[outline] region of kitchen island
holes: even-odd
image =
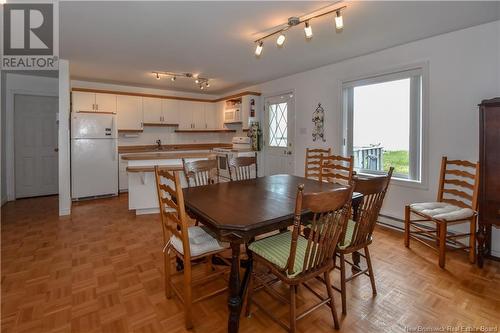
[[[121,158],[127,162],[129,210],[135,210],[137,215],[145,214],[158,213],[159,209],[154,171],[156,165],[178,171],[181,171],[181,183],[183,187],[187,186],[182,170],[182,158],[189,162],[198,160],[215,159],[216,155],[213,153],[204,151],[196,152],[162,152],[158,152],[137,154],[124,154]]]

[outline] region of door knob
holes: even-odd
[[[286,154],[291,155],[292,153],[292,151],[287,151]]]
[[[58,152],[60,150],[58,148],[54,148],[54,152]]]

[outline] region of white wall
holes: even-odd
[[[58,87],[59,95],[59,124],[58,135],[59,157],[58,163],[59,181],[59,215],[69,215],[71,212],[71,192],[70,149],[70,86],[69,63],[67,60],[59,59],[59,83]]]
[[[425,63],[429,64],[428,131],[428,159],[423,162],[428,169],[428,188],[421,189],[392,184],[382,212],[385,215],[401,219],[404,215],[404,204],[414,202],[435,200],[439,175],[441,157],[445,155],[461,159],[478,160],[478,110],[477,105],[482,99],[500,96],[500,21],[494,22],[421,40],[293,75],[243,89],[263,92],[264,97],[283,92],[294,91],[296,112],[295,169],[296,174],[301,175],[303,171],[305,147],[331,146],[337,154],[341,152],[341,84],[344,80],[371,75],[417,63]],[[326,113],[325,135],[327,140],[325,144],[313,142],[311,136],[312,126],[311,115],[318,103],[322,103]],[[500,255],[500,230],[494,230],[493,249],[495,255]],[[305,128],[306,134],[300,134],[300,128]]]
[[[26,75],[7,73],[5,85],[5,140],[5,157],[6,161],[5,170],[5,176],[2,171],[2,184],[6,182],[7,200],[15,200],[14,165],[14,98],[15,94],[41,95],[44,96],[58,96],[58,79],[53,77],[36,76],[36,71],[31,75]]]
[[[203,133],[199,134],[185,133],[175,133],[175,128],[155,127],[145,127],[144,132],[135,137],[125,137],[125,135],[121,134],[118,141],[120,146],[133,145],[154,145],[159,138],[163,144],[196,143],[207,143],[230,142],[231,138],[236,135],[240,135],[243,133]],[[71,82],[72,87],[96,89],[125,92],[129,92],[151,94],[173,96],[178,96],[211,100],[221,97],[217,95],[206,94],[188,93],[169,90],[164,90],[140,87],[102,83],[73,80]]]

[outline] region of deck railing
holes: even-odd
[[[353,147],[354,164],[354,168],[361,169],[379,171],[383,170],[383,146],[370,146],[368,147]]]

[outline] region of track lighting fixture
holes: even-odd
[[[263,41],[258,41],[257,44],[255,51],[255,54],[258,58],[261,54],[263,49]]]
[[[176,82],[177,78],[182,78],[193,79],[196,85],[197,84],[200,88],[201,89],[207,88],[210,86],[208,82],[210,78],[199,77],[199,75],[198,74],[186,73],[168,72],[158,71],[151,72],[157,80],[160,80],[162,76],[164,76],[169,77],[172,82]]]
[[[283,33],[279,35],[276,41],[277,46],[282,47],[286,39],[286,37]]]
[[[306,39],[309,39],[313,37],[312,29],[309,23],[309,21],[306,21],[305,24],[304,31]]]
[[[343,22],[342,11],[348,6],[344,5],[339,7],[337,2],[337,8],[331,9],[332,10],[325,9],[320,12],[318,11],[304,15],[302,18],[298,17],[290,17],[287,22],[275,30],[265,35],[254,41],[256,43],[255,54],[256,57],[260,57],[261,53],[262,53],[264,40],[273,36],[278,35],[276,41],[277,47],[282,47],[284,44],[286,39],[285,32],[291,28],[300,24],[304,22],[304,33],[306,39],[311,39],[313,36],[312,28],[310,24],[311,20],[334,13],[335,13],[335,26],[337,31],[341,32],[344,26]]]
[[[343,18],[340,10],[338,10],[337,12],[336,10],[335,23],[336,29],[339,30],[343,29]]]

